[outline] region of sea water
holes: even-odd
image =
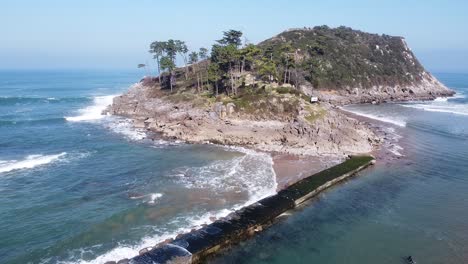
[[[128,120],[102,114],[114,97],[126,91],[130,85],[142,77],[141,72],[131,71],[0,71],[0,263],[98,263],[136,256],[139,250],[207,223],[251,202],[274,193],[277,188],[270,155],[239,148],[220,147],[209,145],[192,145],[152,138],[146,131],[133,129]]]
[[[214,259],[213,263],[375,263],[383,264],[406,263],[405,257],[412,256],[416,263],[443,263],[447,264],[468,263],[468,74],[435,74],[443,83],[457,92],[453,98],[439,98],[434,101],[348,106],[343,109],[363,116],[373,118],[386,138],[382,159],[373,167],[363,172],[357,177],[322,193],[308,205],[263,233]]]

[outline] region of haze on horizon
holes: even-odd
[[[459,0],[439,1],[404,1],[400,0],[386,1],[359,0],[353,1],[335,0],[325,1],[290,0],[268,1],[264,0],[254,1],[241,0],[226,2],[203,0],[198,1],[180,0],[169,1],[141,0],[64,1],[54,0],[33,1],[29,0],[5,0],[0,5],[0,34],[3,38],[0,42],[0,69],[60,69],[64,68],[121,69],[134,69],[138,63],[151,63],[151,56],[147,52],[150,42],[172,38],[185,40],[190,48],[209,47],[221,36],[222,32],[231,28],[241,30],[250,42],[256,43],[279,33],[289,28],[311,27],[324,24],[334,27],[343,25],[367,32],[403,36],[426,68],[431,71],[444,72],[468,72],[468,19],[468,2]]]

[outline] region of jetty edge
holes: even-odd
[[[375,164],[375,158],[370,155],[356,155],[350,157],[342,163],[324,170],[301,180],[280,191],[276,194],[265,198],[232,213],[228,217],[216,221],[197,230],[184,234],[178,235],[175,239],[167,240],[153,247],[141,249],[139,255],[131,259],[126,259],[116,262],[110,261],[105,264],[121,263],[141,264],[158,263],[168,263],[189,264],[202,263],[208,257],[217,253],[230,246],[245,240],[275,223],[281,215],[296,208],[300,205],[328,188],[353,176],[369,166]]]

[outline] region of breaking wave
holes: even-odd
[[[416,103],[409,103],[401,104],[401,106],[406,107],[418,109],[426,111],[435,112],[449,113],[459,115],[468,115],[468,105],[463,94],[458,94],[453,97],[438,98],[433,101],[420,102]]]
[[[134,127],[131,121],[131,120],[123,118],[115,117],[106,124],[106,127],[115,133],[119,134],[130,140],[136,141],[146,139],[147,135],[144,129],[139,129]]]
[[[375,112],[365,111],[362,108],[358,110],[356,109],[350,109],[347,107],[345,107],[340,109],[354,114],[357,115],[376,120],[383,122],[392,124],[401,127],[405,127],[407,123],[404,117],[393,115],[395,116],[392,116],[385,114]]]
[[[109,95],[107,96],[97,96],[93,98],[93,105],[78,110],[78,115],[65,117],[66,120],[70,122],[86,122],[99,120],[105,117],[102,112],[106,109],[106,107],[112,104],[113,98],[118,95]]]
[[[273,160],[269,154],[257,152],[239,147],[224,147],[229,151],[241,152],[243,155],[227,161],[216,161],[206,166],[191,168],[175,171],[173,176],[179,182],[188,188],[209,188],[210,190],[224,192],[231,190],[240,190],[248,192],[248,200],[235,205],[231,208],[222,209],[212,212],[188,214],[184,216],[177,217],[173,221],[181,224],[181,226],[175,230],[168,230],[156,235],[144,237],[137,244],[127,245],[123,243],[92,260],[82,260],[68,262],[85,264],[104,263],[107,261],[117,261],[121,259],[137,256],[139,251],[144,248],[151,247],[169,238],[173,238],[178,234],[188,232],[194,228],[200,228],[202,225],[211,223],[215,219],[225,217],[234,211],[268,196],[275,194],[277,186],[276,177],[273,167]],[[159,193],[153,193],[145,197],[148,204],[155,204],[163,195]]]
[[[64,157],[68,153],[64,152],[59,154],[53,155],[28,155],[25,159],[21,160],[12,160],[4,161],[0,160],[0,173],[10,172],[10,171],[26,169],[31,169],[36,167],[45,165],[59,160]]]

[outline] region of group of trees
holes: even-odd
[[[235,30],[230,30],[223,33],[223,37],[215,43],[212,47],[210,56],[207,48],[201,48],[197,51],[190,52],[184,41],[171,39],[166,41],[156,41],[150,44],[150,52],[155,60],[159,74],[159,82],[162,83],[161,79],[164,72],[169,79],[169,86],[172,92],[175,82],[176,59],[178,54],[185,64],[184,71],[185,80],[193,83],[195,79],[197,91],[205,90],[205,85],[213,87],[213,93],[217,95],[221,92],[225,92],[229,95],[237,95],[239,88],[243,86],[245,79],[244,80],[247,71],[263,81],[268,82],[279,82],[297,85],[297,78],[294,74],[299,59],[295,50],[291,45],[286,43],[279,46],[258,46],[242,41],[243,32]],[[140,64],[139,67],[144,67],[144,64]],[[190,76],[190,69],[193,74]]]
[[[153,58],[154,58],[156,62],[159,75],[159,80],[161,83],[161,73],[165,71],[169,72],[169,84],[172,92],[175,81],[174,74],[173,74],[176,67],[176,58],[178,54],[181,55],[184,60],[185,65],[187,65],[187,56],[188,50],[187,46],[184,41],[171,39],[167,41],[156,41],[151,43],[149,52],[153,54]],[[188,74],[186,70],[185,77],[186,79]]]

